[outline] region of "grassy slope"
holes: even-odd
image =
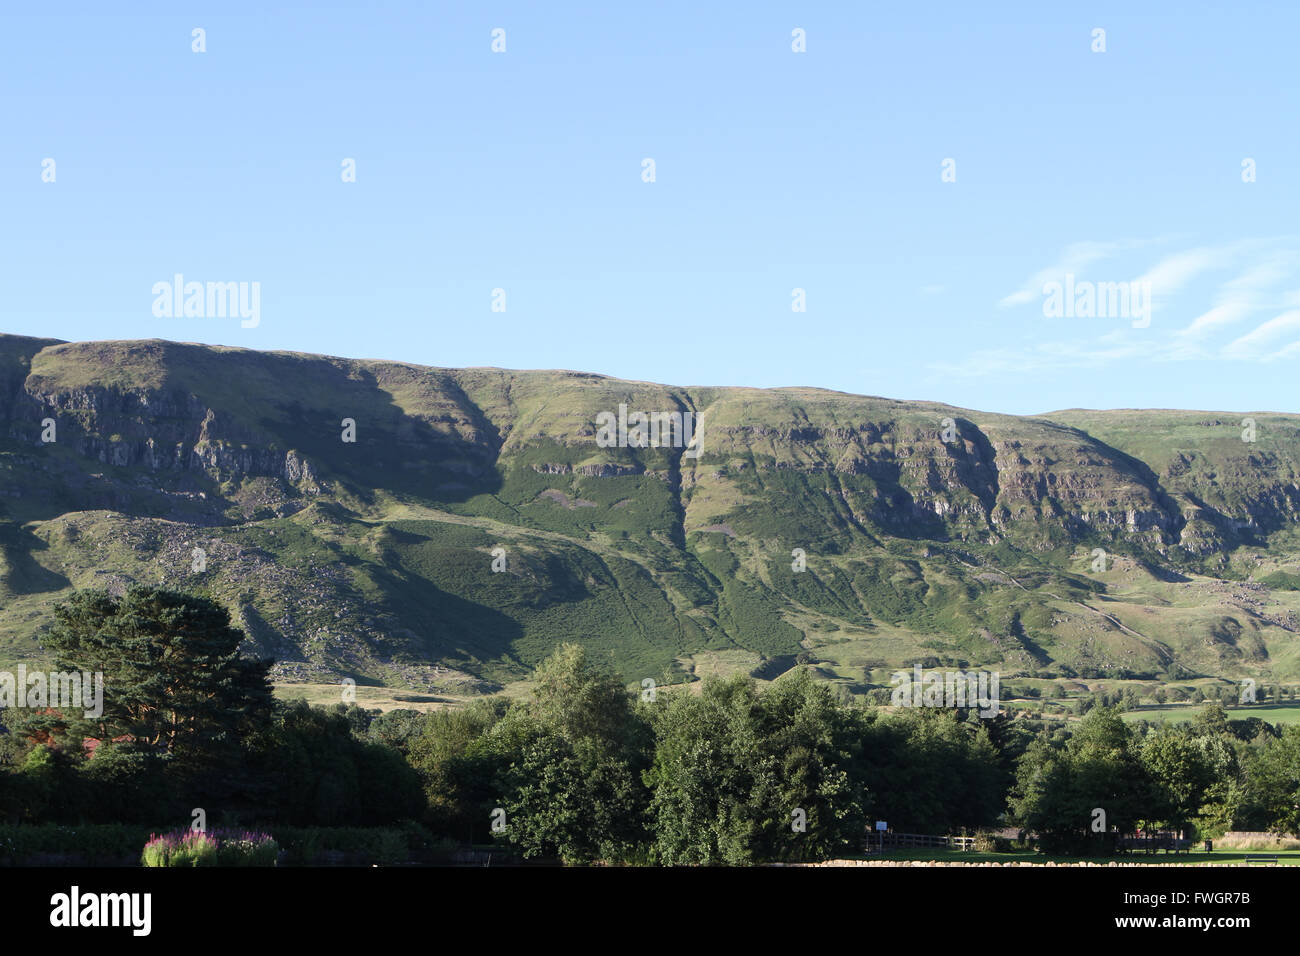
[[[1195,675],[1295,680],[1300,673],[1290,614],[1300,615],[1300,589],[1250,583],[1300,572],[1300,546],[1286,509],[1300,442],[1299,418],[1258,415],[1259,441],[1241,443],[1237,416],[1209,413],[1071,411],[1027,419],[810,389],[686,389],[557,371],[453,370],[159,342],[59,343],[0,336],[0,385],[18,383],[58,412],[60,442],[39,445],[31,407],[0,408],[0,664],[39,656],[38,635],[51,603],[70,588],[141,581],[207,590],[229,605],[257,648],[281,659],[281,678],[329,683],[340,677],[456,697],[512,683],[561,640],[579,639],[635,680],[741,669],[773,674],[803,655],[821,676],[859,691],[913,658],[1002,669],[1010,675],[1074,668],[1162,675],[1173,660]],[[705,453],[693,461],[670,449],[601,449],[594,443],[594,418],[626,401],[632,409],[696,411]],[[1124,527],[1127,513],[1162,515],[1172,501],[1208,555],[1177,548],[1179,534]],[[220,462],[205,469],[148,466],[146,445],[165,462],[177,446]],[[288,476],[281,462],[290,454],[313,465],[310,477]],[[937,438],[943,418],[954,418],[961,440],[947,446]],[[357,421],[357,443],[339,441],[342,419]],[[1092,571],[1094,546],[1111,552],[1106,571]],[[193,547],[207,551],[207,570],[190,571]],[[492,572],[492,550],[506,550],[506,572]],[[791,570],[793,548],[806,553],[807,571]],[[1243,532],[1220,527],[1227,518],[1255,526]],[[254,475],[230,463],[249,459]]]

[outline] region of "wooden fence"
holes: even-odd
[[[879,833],[873,834],[868,846],[868,851],[874,851],[882,845],[886,849],[921,848],[945,848],[969,851],[974,848],[976,838],[972,836],[943,836],[885,831],[882,839]]]

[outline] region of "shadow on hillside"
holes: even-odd
[[[256,425],[277,438],[285,450],[294,449],[310,461],[325,480],[343,480],[362,500],[370,500],[372,489],[439,502],[455,502],[500,490],[501,479],[494,465],[500,439],[458,389],[448,389],[439,382],[442,393],[486,438],[482,443],[464,440],[451,430],[438,430],[427,420],[407,414],[380,385],[368,369],[350,373],[327,362],[316,361],[311,368],[312,395],[283,398],[268,396],[277,414],[262,416]],[[348,441],[344,441],[344,419],[356,423]],[[261,356],[274,361],[278,356]]]
[[[70,586],[70,580],[63,575],[48,570],[35,560],[33,552],[48,551],[48,545],[27,529],[8,524],[0,524],[0,552],[4,558],[3,572],[0,576],[0,585],[11,593],[24,595],[60,591]]]
[[[1151,493],[1153,501],[1169,519],[1169,527],[1164,530],[1165,537],[1176,541],[1186,523],[1186,518],[1181,509],[1166,490],[1157,474],[1143,461],[1103,441],[1081,429],[1043,420],[1043,424],[1072,433],[1083,438],[1100,452],[1114,460],[1115,465],[1127,470]]]
[[[413,636],[404,642],[401,633],[391,634],[389,643],[400,643],[406,657],[422,662],[444,662],[481,678],[494,676],[516,642],[524,636],[524,628],[514,619],[500,611],[443,590],[426,579],[409,575],[386,563],[370,570],[370,576],[383,595],[376,605],[392,612],[396,622]]]
[[[1140,559],[1135,561],[1136,565],[1159,581],[1166,583],[1186,583],[1193,579],[1176,570],[1158,565],[1150,561]]]

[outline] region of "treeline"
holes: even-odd
[[[884,819],[897,828],[933,832],[991,824],[1002,810],[1011,767],[994,736],[1010,723],[986,723],[956,712],[914,711],[897,716],[840,704],[830,688],[801,672],[778,680],[762,693],[749,677],[705,681],[695,694],[685,689],[647,703],[629,694],[620,680],[591,667],[580,647],[567,644],[539,668],[533,699],[508,705],[493,701],[429,715],[404,744],[409,763],[423,778],[433,828],[476,841],[491,839],[494,811],[502,837],[528,856],[558,857],[567,861],[622,860],[680,864],[814,859],[859,851],[874,819]]]
[[[265,662],[251,662],[237,653],[242,636],[218,604],[176,592],[136,588],[120,598],[86,591],[60,608],[45,641],[62,669],[105,673],[104,712],[90,716],[70,708],[5,710],[0,719],[0,820],[10,823],[122,823],[174,829],[202,808],[209,826],[345,827],[416,821],[437,837],[470,845],[504,841],[526,857],[676,864],[811,860],[860,853],[875,819],[896,830],[940,834],[1015,824],[1038,834],[1042,847],[1055,852],[1105,852],[1114,834],[1154,825],[1215,835],[1227,829],[1300,830],[1300,729],[1227,719],[1218,707],[1188,725],[1131,727],[1111,708],[1096,708],[1071,727],[1047,732],[1005,713],[981,720],[972,711],[917,708],[894,712],[844,701],[800,669],[762,688],[744,675],[661,692],[650,701],[590,662],[578,645],[565,645],[538,668],[529,699],[486,699],[455,710],[376,712],[341,704],[326,709],[272,699]],[[1092,831],[1098,807],[1106,813],[1104,833]]]
[[[1117,837],[1141,829],[1165,829],[1186,832],[1195,837],[1215,837],[1230,829],[1300,834],[1300,726],[1276,727],[1256,717],[1229,721],[1221,704],[1213,703],[1189,723],[1128,725],[1115,707],[1090,710],[1074,727],[1037,736],[1018,763],[1016,781],[1009,798],[1008,819],[1036,833],[1043,849],[1057,853],[1111,853]],[[1103,825],[1096,830],[1092,821],[1100,819]]]

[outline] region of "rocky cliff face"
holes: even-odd
[[[312,362],[365,383],[375,396],[414,397],[413,408],[390,407],[381,422],[361,418],[362,445],[383,443],[401,471],[435,468],[478,481],[522,462],[537,473],[605,478],[650,474],[670,481],[679,470],[690,474],[686,490],[728,480],[728,474],[702,471],[699,463],[726,461],[733,468],[825,473],[870,483],[870,501],[854,517],[884,530],[905,531],[910,522],[929,534],[1017,538],[1041,543],[1094,536],[1136,538],[1157,549],[1184,544],[1194,554],[1222,546],[1243,530],[1292,522],[1300,512],[1300,488],[1290,453],[1251,450],[1235,475],[1240,509],[1226,516],[1193,480],[1195,451],[1178,453],[1158,474],[1082,430],[1042,420],[990,416],[937,406],[931,409],[826,393],[827,409],[818,408],[819,393],[807,392],[790,421],[791,402],[755,399],[748,390],[672,390],[587,376],[554,382],[548,373],[500,373],[485,408],[475,404],[469,392],[483,390],[482,371],[432,370],[387,363],[353,363],[313,357]],[[55,419],[60,443],[87,467],[99,463],[182,484],[237,484],[256,477],[285,483],[284,493],[319,494],[329,483],[309,449],[329,442],[328,458],[346,448],[328,432],[340,431],[350,405],[326,393],[310,395],[314,409],[276,392],[277,367],[269,370],[263,395],[244,390],[235,409],[220,405],[221,388],[186,389],[186,375],[169,375],[167,349],[127,352],[126,377],[95,364],[123,358],[123,351],[6,337],[8,361],[0,375],[0,419],[6,435],[20,445],[40,448],[43,420]],[[597,412],[627,401],[650,410],[696,408],[707,423],[702,458],[692,462],[669,450],[654,456],[641,449],[599,449],[590,423]],[[567,460],[534,461],[537,450],[561,447]],[[185,365],[204,359],[200,347],[186,347]],[[544,389],[550,400],[538,408],[530,402]],[[1206,421],[1206,428],[1232,424],[1227,417]],[[525,410],[510,399],[513,391],[530,403]],[[292,426],[314,417],[299,433]],[[225,349],[217,365],[233,360]]]

